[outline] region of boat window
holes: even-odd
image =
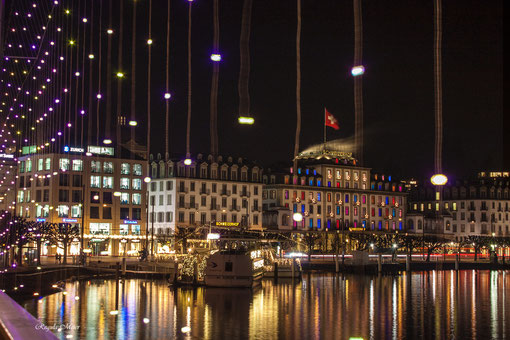
[[[231,262],[225,262],[225,271],[228,272],[232,272],[233,268],[233,263]]]

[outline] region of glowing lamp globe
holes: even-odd
[[[434,185],[444,185],[447,183],[448,179],[444,174],[436,174],[431,177],[431,183]]]
[[[90,59],[94,59],[95,55],[94,57],[94,54],[89,54],[88,57]]]
[[[152,39],[148,39],[147,42],[148,45],[150,45],[154,42],[153,41]]]
[[[110,139],[104,139],[103,143],[108,145],[109,144],[113,143],[112,142],[112,140]]]
[[[217,62],[221,61],[221,55],[219,54],[211,54],[210,59],[215,62]]]
[[[145,183],[150,183],[151,182],[151,178],[149,177],[145,177],[144,180]]]
[[[352,77],[353,76],[359,76],[364,74],[365,70],[364,66],[360,65],[358,66],[354,66],[351,70]]]
[[[254,119],[253,117],[241,116],[238,119],[239,124],[249,125],[253,125],[254,123]]]
[[[112,194],[116,197],[120,197],[121,196],[121,192],[114,192],[114,194]]]
[[[297,222],[301,222],[303,219],[303,215],[300,213],[294,213],[293,216],[293,220]]]
[[[186,158],[184,161],[184,164],[188,166],[192,164],[192,160],[190,158]]]
[[[95,200],[99,200],[99,195],[94,195],[93,198]]]
[[[123,78],[124,76],[125,75],[121,72],[119,72],[116,74],[118,78]]]
[[[164,96],[165,99],[170,99],[171,98],[171,94],[169,93],[165,93]]]
[[[129,121],[128,125],[129,123],[129,125],[135,127],[133,126],[137,126],[137,121]]]
[[[114,33],[112,29],[108,29],[107,31],[108,32],[106,33],[110,35]]]

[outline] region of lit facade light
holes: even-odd
[[[447,183],[448,179],[444,174],[436,174],[431,177],[431,183],[434,185],[444,185]]]
[[[94,54],[89,54],[88,57],[90,59],[94,59],[95,55],[94,57]]]
[[[82,21],[83,23],[87,23],[88,19],[87,18],[83,18]]]
[[[364,74],[365,70],[364,66],[360,65],[358,66],[354,66],[351,70],[352,77],[353,76],[359,76]]]
[[[115,75],[119,78],[123,78],[124,76],[125,75],[121,72],[119,72]]]
[[[164,96],[164,98],[168,100],[169,99],[171,98],[171,94],[169,93],[165,93]]]
[[[188,166],[192,164],[192,160],[190,158],[186,158],[184,161],[184,164]]]
[[[210,59],[215,62],[217,62],[221,61],[222,58],[220,54],[211,54]]]
[[[254,124],[254,118],[252,117],[242,116],[238,118],[238,120],[239,124],[243,124],[250,125]]]
[[[152,39],[148,39],[147,42],[148,45],[152,45],[153,41]]]
[[[111,29],[108,29],[107,32],[107,34],[111,35],[112,34],[115,32]]]
[[[97,99],[101,99],[102,97],[102,96],[99,92],[96,96]]]
[[[297,212],[293,214],[293,220],[297,222],[301,222],[303,219],[303,215],[300,213]]]
[[[103,143],[107,145],[112,143],[112,140],[110,139],[105,139],[104,138]]]
[[[216,240],[220,238],[220,234],[216,233],[208,233],[207,235],[207,239],[210,240]]]
[[[116,197],[120,197],[121,196],[121,192],[114,192],[114,194],[112,194]]]
[[[129,121],[128,125],[129,123],[129,125],[135,127],[133,126],[137,126],[137,121]]]
[[[94,194],[93,199],[97,201],[98,199],[99,201],[99,195],[95,195]]]
[[[151,178],[149,177],[145,177],[144,180],[145,183],[150,183],[151,182]]]

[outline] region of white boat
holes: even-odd
[[[211,287],[252,287],[260,283],[263,276],[264,268],[264,260],[262,257],[261,250],[246,251],[234,250],[223,250],[212,254],[207,260],[207,265],[205,271],[205,285]]]
[[[300,278],[302,274],[302,268],[299,259],[275,259],[272,265],[265,266],[264,277],[275,277],[275,266],[277,269],[277,278]],[[292,270],[292,266],[294,266],[294,270]]]

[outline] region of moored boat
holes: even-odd
[[[244,251],[246,250],[222,250],[211,255],[207,260],[207,265],[205,271],[205,285],[211,287],[252,287],[260,283],[264,272],[264,261],[260,250]]]

